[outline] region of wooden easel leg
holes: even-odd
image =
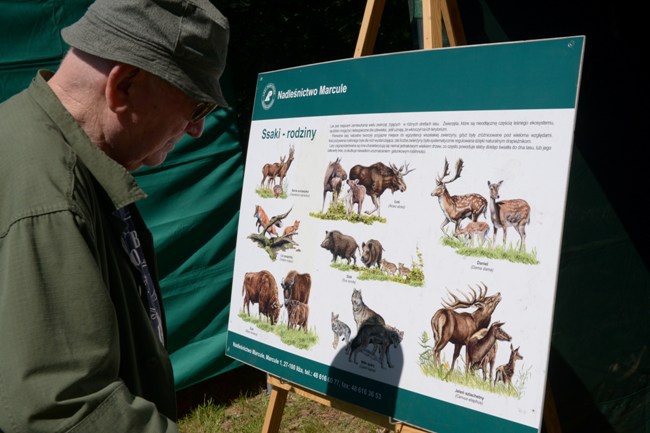
[[[442,33],[443,21],[450,46],[455,46],[466,45],[466,41],[459,9],[456,0],[422,0],[423,22],[423,49],[443,48],[443,33]]]
[[[450,46],[457,46],[466,45],[466,40],[458,6],[456,0],[445,0],[442,5],[442,16],[444,21],[447,34],[449,40]]]
[[[271,385],[271,393],[262,430],[262,433],[278,433],[288,395],[288,390]]]
[[[546,428],[546,433],[561,433],[561,427],[557,410],[551,387],[547,380],[544,404],[543,422]]]
[[[369,55],[373,53],[375,43],[385,3],[385,0],[367,0],[366,6],[356,47],[354,54],[355,58],[365,55]]]

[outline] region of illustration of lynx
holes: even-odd
[[[342,337],[346,344],[346,353],[349,353],[350,347],[350,340],[351,330],[349,326],[338,318],[340,316],[331,312],[331,328],[334,334],[334,338],[332,346],[336,349],[341,338]]]
[[[361,291],[355,288],[353,291],[351,298],[353,312],[353,316],[357,326],[357,331],[360,331],[361,325],[364,324],[377,324],[386,325],[383,317],[367,306],[363,301]]]
[[[357,362],[356,357],[359,349],[373,357],[379,348],[380,366],[384,369],[384,357],[389,368],[394,368],[390,360],[389,350],[391,345],[395,348],[401,343],[404,333],[396,328],[389,325],[381,324],[372,324],[364,323],[351,343],[351,349],[349,355],[349,361],[353,360],[356,365]],[[372,352],[369,352],[368,347],[369,343],[374,345]]]

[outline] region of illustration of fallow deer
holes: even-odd
[[[504,246],[506,245],[507,229],[508,226],[513,226],[520,236],[520,244],[519,251],[523,251],[525,247],[526,229],[526,225],[530,223],[530,206],[524,199],[516,199],[496,201],[499,197],[499,190],[503,180],[493,184],[488,180],[488,185],[490,192],[490,210],[493,227],[493,242],[496,243],[497,228],[502,228],[503,232],[503,240]]]
[[[518,360],[523,360],[523,356],[519,352],[519,346],[514,350],[512,343],[510,346],[511,352],[508,363],[500,366],[496,369],[494,385],[501,381],[507,386],[512,386],[512,377],[514,376],[514,372],[515,362]]]
[[[446,185],[454,181],[460,177],[463,166],[463,160],[459,158],[456,164],[456,173],[453,178],[445,181],[444,178],[449,175],[449,163],[445,157],[443,176],[437,176],[435,189],[432,191],[431,196],[438,197],[439,203],[445,217],[440,227],[442,231],[446,234],[444,228],[450,222],[454,222],[454,234],[457,230],[462,219],[469,218],[476,222],[481,213],[486,217],[487,205],[487,200],[479,194],[473,193],[462,195],[451,195],[448,191]]]

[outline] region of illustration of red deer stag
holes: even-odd
[[[446,185],[454,181],[460,177],[463,166],[463,160],[459,158],[456,164],[456,173],[453,178],[445,181],[444,178],[449,175],[449,164],[445,157],[443,175],[436,178],[436,186],[430,196],[438,197],[440,206],[445,216],[445,219],[439,228],[446,234],[444,228],[450,222],[454,222],[454,234],[458,229],[459,225],[462,220],[466,218],[471,218],[473,222],[477,222],[478,216],[482,213],[486,218],[487,204],[487,200],[481,195],[476,193],[472,193],[464,195],[450,195],[447,189]]]
[[[271,184],[272,182],[274,187],[276,183],[274,179],[279,176],[281,167],[285,164],[284,157],[281,157],[279,163],[268,163],[264,165],[262,169],[263,177],[260,186],[263,187],[265,186],[265,180],[266,182],[266,188],[271,190]]]
[[[496,201],[499,197],[499,190],[503,180],[493,184],[488,180],[488,185],[490,192],[490,210],[493,227],[493,242],[496,242],[496,235],[498,227],[503,229],[503,242],[505,247],[507,234],[507,226],[513,226],[520,236],[520,242],[519,251],[524,251],[526,234],[525,228],[530,222],[530,206],[525,200],[519,199],[503,200],[498,202]]]
[[[486,296],[488,287],[482,282],[482,287],[478,286],[479,293],[470,287],[472,297],[465,295],[463,301],[448,291],[450,299],[443,302],[443,308],[436,311],[431,320],[431,324],[434,340],[433,354],[435,363],[440,366],[440,353],[447,343],[455,344],[451,366],[447,376],[453,371],[455,362],[459,355],[461,349],[472,335],[480,329],[488,327],[493,313],[502,296],[499,292],[491,296]],[[477,307],[473,312],[457,312],[455,309]]]

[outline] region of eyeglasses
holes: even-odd
[[[190,120],[193,123],[197,123],[207,116],[210,113],[218,106],[216,103],[206,102],[199,102],[195,107],[191,115]]]

